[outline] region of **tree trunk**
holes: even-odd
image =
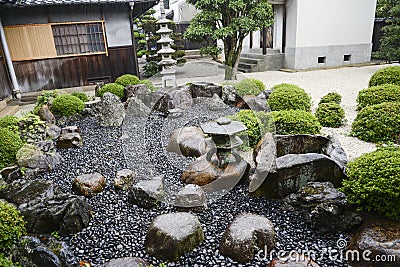
[[[243,39],[245,38],[239,38],[238,41],[236,37],[229,37],[224,40],[225,65],[225,80],[235,80],[236,78],[236,73],[240,58],[242,47]]]

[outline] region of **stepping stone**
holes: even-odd
[[[125,191],[129,189],[134,182],[136,177],[136,175],[132,170],[128,169],[124,169],[119,171],[118,171],[114,180],[114,186],[115,190],[121,190]]]
[[[192,250],[204,240],[204,235],[202,227],[197,217],[197,216],[184,212],[178,212],[176,213],[171,213],[160,215],[154,219],[149,228],[146,236],[145,243],[146,250],[150,255],[162,260],[177,261],[179,257]]]
[[[205,209],[207,206],[206,201],[206,197],[204,191],[200,186],[192,184],[188,184],[179,191],[176,196],[174,206],[181,209],[197,211],[198,210],[200,211]]]
[[[106,263],[100,266],[103,267],[144,267],[149,266],[149,263],[148,263],[144,260],[140,258],[134,257],[123,257],[125,258],[121,258],[113,259]]]
[[[138,206],[143,208],[150,209],[154,207],[160,203],[163,199],[165,193],[164,188],[164,178],[161,176],[157,176],[150,180],[146,180],[140,181],[131,187],[128,194],[128,199],[129,203],[134,204]]]
[[[91,197],[94,195],[103,191],[106,185],[106,181],[104,177],[99,173],[95,173],[91,174],[87,174],[81,175],[75,178],[72,184],[72,191],[78,195],[81,195],[87,197]]]

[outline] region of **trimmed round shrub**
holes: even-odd
[[[309,112],[302,110],[282,110],[280,111],[273,111],[272,114],[274,119],[276,132],[278,134],[286,135],[295,134],[320,134],[321,126],[317,119],[314,115]]]
[[[128,85],[133,85],[140,84],[140,80],[137,76],[130,74],[125,74],[119,77],[115,80],[115,83],[122,85],[124,87],[126,87]]]
[[[341,126],[344,122],[345,117],[345,113],[343,109],[339,104],[333,102],[331,103],[322,103],[317,107],[315,115],[322,126],[327,127],[331,127],[336,128]]]
[[[399,85],[400,87],[400,66],[389,66],[391,67],[386,67],[375,72],[371,77],[369,81],[369,87],[371,87],[386,84],[392,84]]]
[[[56,91],[45,91],[37,98],[33,112],[33,113],[37,115],[41,107],[46,104],[47,105],[51,106],[52,101],[60,94]]]
[[[25,227],[25,223],[22,216],[21,216],[19,211],[12,205],[6,202],[1,201],[0,204],[0,253],[6,254],[10,251],[14,244],[16,244],[19,239],[23,235],[24,235],[26,231]]]
[[[387,84],[383,85],[375,86],[361,90],[358,94],[357,100],[358,106],[357,105],[358,111],[367,106],[384,103],[385,102],[400,102],[400,86],[398,85]]]
[[[265,86],[262,81],[256,79],[250,78],[245,78],[238,83],[234,85],[235,88],[238,94],[238,95],[242,96],[247,95],[253,95],[257,96],[258,95],[264,90],[265,90]]]
[[[400,207],[400,149],[397,147],[388,147],[384,148],[380,148],[376,151],[365,154],[351,162],[347,166],[346,171],[348,178],[343,181],[343,186],[341,189],[346,195],[349,203],[353,204],[364,210],[377,212],[391,219],[400,220],[399,205]]]
[[[0,144],[0,169],[1,169],[15,162],[16,156],[17,151],[23,146],[23,143],[19,135],[19,133],[11,131],[10,129],[6,128],[0,128],[0,137],[1,135]]]
[[[109,92],[117,96],[121,99],[125,98],[124,97],[124,86],[121,85],[116,83],[109,83],[107,84],[106,84],[99,89],[97,93],[97,96],[101,97],[107,92]]]
[[[289,110],[299,110],[310,111],[311,103],[311,97],[301,88],[295,85],[289,84],[280,84],[272,88],[272,92],[268,99],[268,104],[272,111]]]
[[[9,260],[5,257],[6,256],[0,253],[0,266],[5,267],[10,267],[21,266],[19,265],[14,265],[14,263],[10,260]]]
[[[150,80],[144,79],[146,80],[141,80],[140,83],[143,84],[147,85],[148,89],[152,91],[156,91],[157,89]]]
[[[19,129],[18,124],[20,120],[15,116],[5,116],[0,118],[0,128],[7,128],[12,131],[14,132],[18,132]]]
[[[335,103],[340,104],[342,99],[341,95],[335,92],[331,92],[322,97],[319,103],[319,104],[326,103]]]
[[[358,113],[356,118],[352,125],[351,135],[365,141],[370,142],[380,142],[395,141],[400,135],[400,103],[396,102],[386,102],[379,104],[365,107]]]
[[[88,96],[84,93],[82,92],[75,92],[71,93],[71,95],[77,97],[84,102],[88,102],[89,100]]]
[[[83,110],[85,106],[82,100],[75,96],[73,96],[68,94],[64,94],[56,97],[53,102],[51,106],[51,111],[55,114],[59,116],[70,116],[79,113]]]

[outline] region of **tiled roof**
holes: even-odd
[[[154,0],[0,0],[0,5],[17,6],[36,6],[57,5],[63,5],[84,4],[105,4],[109,3],[111,4],[120,3],[137,2],[135,3],[142,2],[154,2]]]

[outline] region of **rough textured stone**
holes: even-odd
[[[311,225],[311,227],[322,233],[335,233],[349,230],[358,225],[361,224],[362,220],[360,214],[356,213],[348,203],[345,194],[334,188],[331,182],[309,182],[297,192],[286,197],[284,201],[290,205],[301,209],[306,219]]]
[[[301,254],[293,253],[289,255],[279,256],[282,258],[271,261],[268,267],[319,267],[319,265],[311,259],[303,254]]]
[[[222,86],[213,84],[214,83],[200,82],[193,82],[190,86],[190,91],[193,98],[202,97],[213,97],[215,93],[219,97],[223,96],[222,95]]]
[[[145,105],[140,99],[135,97],[131,97],[130,99],[129,97],[125,104],[127,114],[136,116],[145,117],[149,115],[151,111],[150,108]]]
[[[189,213],[181,212],[173,213],[160,215],[153,220],[148,230],[145,241],[145,246],[148,253],[153,256],[160,259],[175,261],[179,259],[179,257],[192,250],[204,240],[204,236],[202,227],[197,217]]]
[[[29,202],[20,205],[19,209],[24,217],[24,220],[27,222],[26,227],[28,232],[33,233],[45,233],[50,234],[55,231],[57,231],[63,235],[67,235],[76,233],[82,230],[83,228],[88,226],[90,218],[90,209],[85,198],[68,194],[59,194],[49,198],[37,198]]]
[[[106,181],[104,177],[104,176],[99,173],[95,173],[91,174],[87,174],[81,175],[77,177],[73,180],[72,187],[72,191],[78,195],[81,195],[87,197],[91,197],[94,195],[103,191],[106,185]]]
[[[117,126],[121,126],[125,117],[125,111],[124,106],[120,99],[115,95],[111,93],[108,92],[103,95],[101,104],[99,106],[99,117],[100,125],[104,127]]]
[[[129,189],[133,184],[135,180],[136,176],[136,175],[132,170],[128,169],[125,169],[118,171],[114,180],[114,188],[117,190],[121,190],[125,191]]]
[[[51,139],[56,140],[57,140],[61,133],[61,128],[54,124],[52,125],[51,125],[46,129],[46,133]]]
[[[0,170],[0,175],[4,180],[6,183],[10,183],[23,177],[20,169],[18,166],[19,165],[11,165],[13,166],[6,167]]]
[[[15,181],[0,189],[0,198],[3,198],[10,202],[14,203],[18,205],[25,203],[37,198],[46,198],[53,197],[56,192],[55,186],[52,181],[40,179],[34,180],[29,180],[21,179]]]
[[[49,124],[55,124],[56,122],[55,116],[54,115],[50,110],[48,106],[48,105],[45,104],[39,109],[38,114],[41,119],[42,120]]]
[[[250,166],[246,161],[242,160],[239,162],[234,162],[227,165],[226,168],[219,168],[215,162],[208,162],[206,159],[206,155],[202,155],[204,156],[199,157],[195,162],[191,163],[183,173],[181,177],[182,182],[189,184],[195,184],[201,186],[208,185],[206,190],[213,189],[217,190],[218,188],[222,189],[227,187],[232,188],[241,181],[246,180],[249,174]]]
[[[253,95],[246,95],[242,97],[243,99],[247,104],[249,108],[250,109],[254,111],[264,111],[269,112],[270,110],[267,104],[267,102],[265,98],[261,97],[257,97]]]
[[[337,138],[332,136],[329,136],[329,141],[326,146],[322,149],[322,153],[328,156],[333,160],[343,169],[344,169],[348,161],[347,155],[346,154],[341,146],[341,145]]]
[[[363,226],[356,233],[351,240],[348,249],[351,250],[357,250],[361,253],[367,250],[371,251],[373,253],[367,254],[368,258],[373,259],[378,255],[380,255],[380,259],[394,257],[390,255],[394,255],[395,259],[394,261],[379,262],[375,261],[372,266],[370,261],[366,261],[360,254],[360,261],[350,259],[351,266],[357,266],[361,267],[366,266],[382,267],[397,266],[400,261],[400,223],[398,222],[379,219],[372,219],[365,222]]]
[[[206,208],[207,206],[207,202],[206,197],[204,191],[200,186],[192,184],[189,184],[184,187],[176,194],[174,206],[179,208],[191,210],[201,210]]]
[[[123,257],[125,258],[121,258],[113,259],[106,263],[100,266],[103,267],[144,267],[149,266],[149,263],[146,261],[140,258],[134,257]]]
[[[171,89],[165,92],[159,92],[158,95],[163,94],[158,97],[158,99],[154,106],[154,110],[155,110],[166,113],[168,110],[178,108],[185,110],[189,108],[193,105],[193,100],[188,86],[182,86]]]
[[[129,191],[128,196],[128,201],[133,204],[137,205],[137,206],[149,209],[152,208],[161,202],[163,198],[165,193],[164,188],[164,178],[160,176],[156,176],[150,180],[144,180],[140,181],[133,185]]]
[[[124,92],[125,98],[126,99],[128,100],[129,98],[136,97],[140,98],[146,95],[150,95],[151,91],[148,89],[147,85],[143,84],[138,84],[134,85],[129,85],[124,88]]]
[[[195,104],[204,106],[208,108],[209,110],[214,111],[226,110],[227,108],[227,106],[220,97],[216,94],[215,94],[211,97],[200,97],[194,98],[194,102]]]
[[[237,96],[237,92],[234,86],[232,85],[224,85],[222,88],[222,94],[221,98],[224,102],[225,103],[229,105],[233,105],[236,101],[238,94]]]
[[[202,130],[199,127],[192,126],[188,127],[185,127],[177,129],[172,132],[166,149],[169,152],[173,152],[179,155],[195,157],[199,157],[207,152],[205,138]]]
[[[82,146],[83,144],[83,140],[80,134],[80,131],[77,126],[68,126],[61,129],[61,133],[57,141],[57,148],[60,149],[76,148]]]
[[[316,135],[301,134],[297,135],[276,135],[277,156],[280,157],[289,154],[296,154],[317,153],[322,153],[322,149],[327,145],[330,140],[326,137],[321,135]]]
[[[270,220],[262,216],[254,214],[240,214],[229,225],[222,238],[219,251],[223,255],[229,257],[238,262],[242,263],[246,263],[252,260],[257,251],[264,249],[266,245],[269,251],[275,247],[275,235],[274,226]],[[255,249],[256,246],[259,249]]]

